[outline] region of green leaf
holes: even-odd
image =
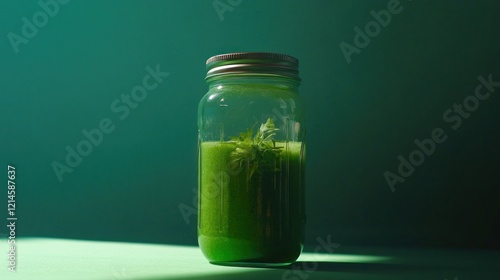
[[[249,179],[251,179],[255,172],[276,172],[280,171],[279,164],[280,157],[283,147],[281,146],[277,146],[274,137],[279,129],[275,127],[273,120],[269,117],[265,123],[261,124],[257,132],[254,137],[252,129],[248,129],[247,131],[242,133],[237,137],[231,137],[231,142],[236,144],[235,150],[231,154],[231,167],[235,170],[243,168],[248,171]]]

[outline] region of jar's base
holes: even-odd
[[[293,262],[274,263],[256,262],[243,262],[239,261],[235,262],[216,262],[210,261],[211,264],[225,266],[229,266],[248,267],[265,268],[286,266],[292,264]]]
[[[273,242],[269,240],[252,240],[233,238],[208,236],[200,234],[198,239],[201,250],[210,263],[218,265],[231,266],[266,267],[286,266],[294,262],[299,256],[304,245],[298,240],[289,239]]]

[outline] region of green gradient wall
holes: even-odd
[[[212,55],[236,51],[265,51],[286,53],[300,58],[301,92],[307,104],[308,131],[307,202],[307,242],[312,244],[318,236],[331,236],[334,242],[352,245],[392,245],[500,248],[498,240],[499,191],[500,87],[489,85],[494,91],[468,115],[452,112],[447,121],[442,115],[467,98],[470,107],[480,76],[500,82],[500,22],[497,17],[500,5],[494,1],[397,1],[225,1],[75,1],[61,2],[46,19],[39,13],[44,9],[35,1],[0,1],[0,166],[15,165],[17,172],[17,190],[18,236],[48,236],[74,238],[196,244],[196,215],[182,215],[180,209],[190,212],[197,182],[197,103],[206,91],[204,61]],[[406,159],[417,147],[414,141],[429,138],[435,128],[441,128],[447,137],[407,178],[394,184],[392,192],[383,174],[387,171],[398,175],[399,154]],[[81,131],[97,129],[103,120],[108,131],[96,147],[59,180],[53,168],[54,161],[66,165],[67,145],[73,149],[86,137]],[[132,106],[120,98],[128,94],[152,71],[163,72],[156,78],[157,85]],[[371,11],[395,10],[378,31]],[[24,26],[23,18],[41,23],[36,32]],[[347,57],[340,46],[343,42],[350,45]],[[363,39],[356,27],[374,36]],[[5,193],[0,204],[7,209]]]

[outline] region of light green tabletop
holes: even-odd
[[[129,279],[146,279],[150,280],[171,279],[283,279],[294,280],[317,279],[435,279],[439,280],[492,279],[500,279],[500,252],[481,251],[379,248],[365,248],[340,246],[332,253],[304,252],[296,263],[287,267],[273,268],[228,267],[209,264],[197,247],[169,245],[126,243],[39,238],[19,238],[16,243],[16,272],[9,272],[7,261],[1,262],[0,279],[37,279],[63,280],[82,279],[88,280],[97,279],[122,280]],[[0,244],[0,250],[5,257],[8,252],[8,245],[5,239]]]

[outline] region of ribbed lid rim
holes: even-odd
[[[236,52],[216,55],[209,58],[206,62],[207,74],[205,79],[225,75],[246,75],[250,74],[289,77],[300,81],[298,69],[299,60],[292,56],[278,53],[256,52]]]
[[[241,59],[263,59],[280,60],[285,62],[289,62],[298,66],[299,62],[297,58],[289,55],[277,53],[257,52],[237,52],[235,53],[229,53],[216,55],[209,58],[206,62],[207,65],[214,62],[221,61]]]

